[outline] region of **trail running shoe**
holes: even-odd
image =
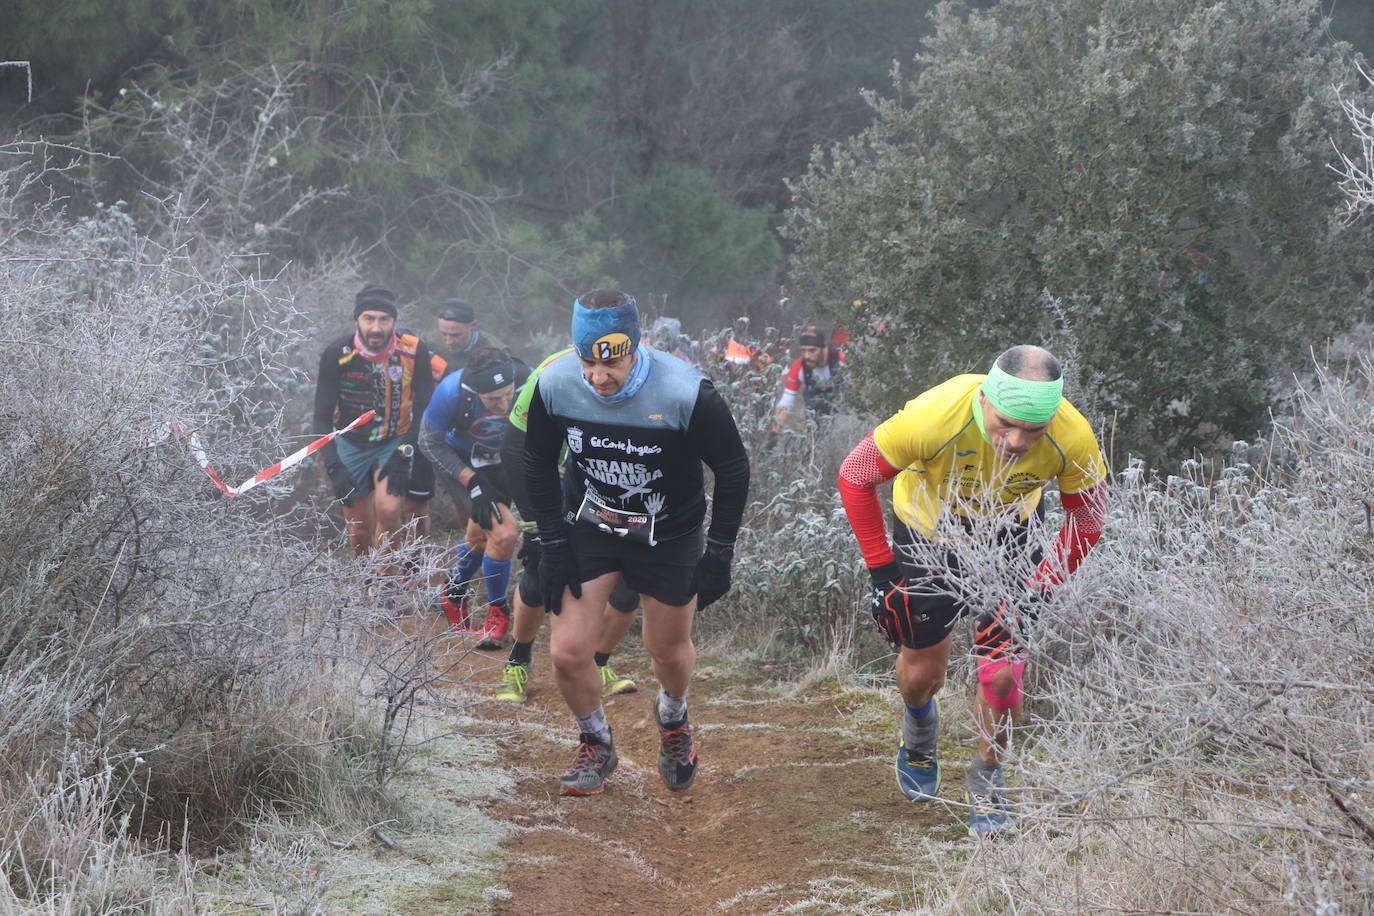
[[[969,807],[969,833],[975,837],[1009,832],[1014,827],[1006,795],[1005,780],[1002,767],[998,765],[990,769],[985,766],[976,766],[980,761],[975,757],[968,770],[965,799]]]
[[[510,615],[504,604],[493,604],[489,607],[486,619],[481,629],[481,635],[476,644],[476,648],[482,650],[493,650],[502,648],[510,626]]]
[[[560,778],[562,795],[577,796],[588,796],[604,792],[605,783],[618,764],[618,759],[612,743],[603,743],[594,735],[582,733],[571,764]]]
[[[449,597],[447,586],[441,586],[436,597],[436,610],[445,616],[449,624],[449,631],[456,633],[464,633],[471,632],[469,600],[465,594],[456,600]]]
[[[630,678],[619,677],[609,664],[598,667],[601,680],[603,698],[617,695],[637,692],[637,684]]]
[[[925,751],[909,752],[903,741],[899,741],[895,764],[898,787],[908,799],[915,801],[929,801],[935,798],[941,782],[941,772],[936,751],[933,747]]]
[[[658,701],[656,696],[652,702],[656,722],[660,733],[660,752],[658,762],[659,773],[666,787],[671,790],[685,790],[691,786],[697,769],[698,758],[692,731],[686,716],[676,723],[663,723],[659,717]]]
[[[502,682],[495,692],[494,699],[517,703],[524,703],[526,699],[526,687],[529,676],[529,665],[507,663],[503,671]]]
[[[993,837],[1006,835],[1014,830],[1014,824],[1004,791],[996,790],[991,794],[985,795],[966,793],[965,798],[969,808],[969,832],[972,837]]]

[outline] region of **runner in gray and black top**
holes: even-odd
[[[675,357],[640,345],[639,315],[633,298],[616,290],[594,290],[575,301],[572,328],[576,352],[550,363],[539,377],[529,412],[525,454],[527,484],[543,547],[539,573],[545,604],[554,614],[550,646],[559,687],[578,722],[581,735],[577,755],[562,779],[564,795],[598,794],[616,763],[593,656],[601,625],[601,612],[614,584],[621,578],[644,598],[643,637],[661,687],[653,707],[661,736],[660,773],[669,789],[687,789],[696,773],[696,750],[687,718],[686,696],[695,656],[690,634],[694,611],[718,599],[728,590],[733,549],[747,497],[749,462],[730,410],[707,378]],[[713,512],[703,554],[702,530],[706,515],[703,463],[715,473]],[[570,450],[566,478],[560,488],[558,461],[564,443]]]

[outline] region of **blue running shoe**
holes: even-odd
[[[895,765],[898,787],[907,798],[914,801],[931,801],[936,797],[941,781],[941,771],[936,750],[932,748],[923,752],[909,752],[903,742],[899,742]]]
[[[978,838],[990,838],[1007,835],[1015,829],[1012,817],[1004,792],[996,791],[990,795],[978,795],[966,793],[965,798],[969,808],[969,831],[971,836]]]

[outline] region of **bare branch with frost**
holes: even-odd
[[[1374,204],[1374,109],[1367,109],[1354,100],[1341,95],[1340,88],[1336,86],[1336,93],[1353,135],[1360,148],[1359,154],[1353,157],[1345,152],[1332,140],[1341,164],[1332,168],[1340,178],[1340,186],[1346,197],[1347,218],[1354,218],[1368,211]],[[1374,85],[1374,81],[1358,60],[1354,65],[1367,85]]]

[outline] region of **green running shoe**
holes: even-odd
[[[503,670],[502,682],[494,694],[495,699],[509,702],[522,703],[526,701],[526,687],[529,676],[529,665],[508,663]]]
[[[609,664],[598,667],[601,680],[602,696],[606,697],[637,692],[637,684],[630,678],[619,677]]]

